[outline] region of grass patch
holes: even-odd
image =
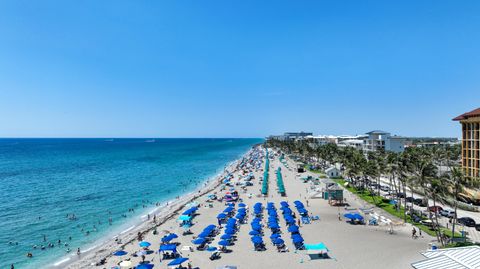
[[[345,180],[341,179],[335,179],[333,180],[363,200],[384,210],[390,214],[399,218],[403,220],[405,219],[405,211],[403,206],[397,207],[381,196],[374,194],[367,190],[359,190],[349,185],[345,186]],[[422,224],[413,222],[412,218],[408,214],[406,217],[408,223],[410,223],[420,229],[424,232],[436,238],[436,231],[427,226]],[[440,231],[444,233],[447,237],[452,237],[452,233],[451,230],[444,227],[440,227]],[[461,237],[460,233],[455,232],[455,237]]]

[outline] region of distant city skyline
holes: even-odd
[[[480,27],[480,1],[406,1],[398,2],[374,1],[369,2],[357,1],[328,2],[320,1],[188,1],[150,2],[128,1],[84,1],[80,2],[48,1],[0,1],[0,137],[260,137],[292,131],[309,131],[315,134],[355,135],[378,129],[403,136],[461,137],[461,127],[453,118],[463,113],[480,107],[480,37],[477,32]]]

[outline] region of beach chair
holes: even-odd
[[[310,218],[308,217],[302,217],[302,223],[305,224],[310,224]]]
[[[220,253],[219,251],[214,251],[216,252],[213,252],[209,258],[209,259],[213,261],[214,260],[220,259],[221,258]]]

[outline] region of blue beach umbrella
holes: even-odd
[[[151,244],[151,243],[144,241],[143,241],[139,243],[139,246],[143,248],[149,247]]]
[[[225,240],[221,240],[218,244],[221,246],[228,246],[230,243],[229,242]]]
[[[228,240],[232,238],[232,235],[228,234],[225,234],[220,237],[222,240]]]
[[[281,237],[281,235],[277,233],[275,233],[271,235],[270,238],[271,239],[273,239]]]
[[[279,223],[271,223],[273,224],[269,224],[269,228],[274,229],[278,229],[281,227],[277,224]]]
[[[140,264],[136,266],[136,269],[152,269],[154,266],[154,264],[146,263],[142,263],[144,264]]]
[[[179,218],[180,221],[187,221],[191,220],[191,216],[185,215],[181,215]]]
[[[209,225],[204,229],[209,229],[213,230],[217,227],[215,225],[211,224]]]
[[[356,219],[363,220],[363,218],[360,214],[356,213],[348,213],[343,215],[345,216],[343,217],[348,218],[354,220]]]
[[[218,248],[211,246],[209,246],[206,250],[210,252],[213,252],[218,250]]]
[[[258,236],[255,236],[251,238],[251,241],[255,244],[259,244],[263,243],[263,239],[262,238]]]
[[[191,242],[194,244],[199,245],[200,245],[206,242],[205,238],[197,238]]]
[[[255,230],[253,230],[249,232],[249,235],[258,235],[261,233]]]
[[[182,258],[178,258],[169,263],[168,266],[175,266],[180,265],[186,261],[188,260],[188,258],[180,257]]]
[[[217,219],[224,219],[228,216],[226,214],[222,213],[221,213],[217,215]]]
[[[115,252],[112,254],[115,256],[122,256],[128,254],[126,251],[120,250]]]
[[[198,235],[198,237],[203,238],[209,237],[210,236],[210,232],[206,231],[204,231]]]
[[[233,211],[235,209],[232,207],[228,207],[226,208],[225,208],[223,212],[229,213]]]
[[[288,231],[291,233],[295,233],[299,231],[299,227],[295,225],[291,225],[293,226],[288,227]]]
[[[277,238],[273,240],[273,242],[275,245],[279,245],[284,244],[284,240],[280,238]]]
[[[246,207],[246,204],[242,203],[238,203],[240,204],[238,206],[243,208]]]
[[[299,237],[295,237],[297,238],[293,238],[292,240],[294,244],[301,243],[304,241],[303,238]]]
[[[235,230],[233,229],[226,229],[225,232],[225,234],[230,234],[231,235],[235,234]]]

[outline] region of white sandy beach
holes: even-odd
[[[292,243],[284,221],[280,218],[282,236],[290,252],[279,253],[269,239],[271,232],[265,227],[263,238],[268,250],[261,252],[254,251],[249,235],[251,214],[247,214],[247,223],[240,226],[234,245],[228,247],[232,253],[222,253],[220,259],[213,261],[209,259],[211,253],[204,251],[197,251],[191,241],[197,235],[209,224],[217,224],[216,216],[225,209],[225,203],[214,201],[213,208],[207,207],[205,202],[207,194],[216,193],[220,198],[224,194],[219,183],[223,176],[213,182],[201,192],[201,196],[193,199],[192,195],[181,198],[157,216],[157,220],[168,219],[156,228],[160,234],[154,235],[151,229],[153,225],[151,220],[121,236],[125,245],[112,241],[93,251],[74,258],[67,268],[114,268],[122,260],[131,259],[133,269],[142,259],[130,255],[140,250],[139,243],[135,238],[138,230],[145,231],[144,241],[150,242],[153,253],[146,256],[146,260],[154,264],[154,268],[166,268],[170,260],[160,261],[158,250],[165,230],[180,236],[172,242],[179,242],[178,251],[184,246],[193,246],[194,252],[180,251],[182,256],[188,258],[194,268],[214,268],[225,265],[234,265],[240,268],[363,268],[410,268],[410,263],[423,259],[419,252],[428,248],[428,243],[434,239],[427,235],[418,239],[411,239],[411,225],[395,226],[393,234],[388,233],[385,226],[352,225],[344,221],[338,221],[338,214],[345,214],[344,208],[330,206],[327,201],[320,199],[309,199],[308,211],[314,216],[319,216],[320,220],[301,226],[300,231],[307,244],[316,244],[322,242],[328,247],[330,259],[321,259],[311,260],[304,250],[296,251]],[[261,165],[262,169],[253,172],[255,177],[253,186],[248,187],[247,194],[239,191],[244,203],[251,209],[256,202],[262,202],[265,207],[267,202],[274,202],[276,207],[280,208],[280,201],[287,201],[295,212],[292,201],[299,200],[305,202],[308,184],[301,181],[292,169],[296,165],[288,159],[290,169],[288,170],[279,162],[278,157],[270,160],[269,198],[259,196],[264,164]],[[182,236],[183,229],[179,225],[177,220],[181,212],[179,208],[192,199],[201,205],[197,215],[193,220],[192,235]],[[275,170],[281,166],[287,197],[282,197],[277,193]],[[347,193],[346,197],[352,209],[366,206]],[[115,251],[122,248],[129,254],[119,257],[110,255]],[[240,171],[234,171],[233,184],[239,179]],[[99,266],[92,265],[106,257],[106,264]],[[216,247],[222,231],[211,244]],[[251,199],[247,198],[248,193],[254,194]],[[375,210],[380,214],[388,216],[379,210]]]

